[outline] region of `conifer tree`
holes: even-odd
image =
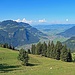
[[[62,47],[63,47],[61,42],[59,41],[57,41],[55,48],[56,52],[55,53],[55,59],[60,60],[60,56]]]
[[[31,54],[31,52],[29,48],[28,50],[28,54]]]
[[[10,49],[12,49],[12,46],[10,45],[7,47]]]
[[[3,48],[6,48],[6,46],[7,45],[3,44]]]
[[[22,48],[19,52],[19,54],[18,59],[21,60],[23,65],[27,66],[28,64],[29,56],[28,58],[28,53],[23,49]]]
[[[35,53],[39,55],[42,54],[42,45],[40,41],[36,46],[36,51],[35,49],[36,52]]]
[[[54,53],[53,52],[54,48],[54,44],[52,40],[51,45],[50,56],[52,58],[54,58]]]
[[[5,44],[6,48],[8,48],[8,44],[6,42]]]
[[[51,51],[50,41],[48,42],[47,51],[47,57],[50,57],[50,49]]]
[[[31,51],[32,54],[35,54],[36,47],[34,47],[36,46],[32,44]]]
[[[67,62],[68,55],[68,51],[66,45],[64,46],[63,47],[61,51],[60,59],[63,61]]]
[[[67,62],[72,62],[72,57],[70,49],[68,49],[68,51]]]
[[[47,55],[47,44],[44,42],[42,46],[42,55],[46,57]]]

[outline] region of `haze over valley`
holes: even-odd
[[[75,75],[75,1],[73,0],[0,0],[0,75],[62,75],[60,74],[67,75]]]

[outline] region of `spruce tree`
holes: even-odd
[[[40,41],[36,46],[36,48],[35,52],[36,50],[35,54],[39,55],[42,54],[42,45]]]
[[[19,54],[18,59],[21,60],[23,65],[27,66],[28,64],[29,56],[28,58],[28,53],[23,49],[22,48],[19,52]]]
[[[12,46],[10,45],[7,47],[10,49],[12,49]]]
[[[6,46],[7,45],[3,44],[3,48],[6,48]]]
[[[55,59],[60,60],[60,56],[62,47],[63,47],[61,42],[59,41],[57,41],[55,48],[56,52],[55,53]]]
[[[72,62],[72,57],[70,49],[68,49],[67,61],[68,62]]]
[[[52,40],[51,45],[50,56],[52,58],[54,58],[54,54],[53,49],[54,51],[54,44]]]
[[[47,47],[47,57],[50,57],[50,49],[51,51],[50,40]]]
[[[42,46],[42,55],[46,57],[47,55],[47,44],[44,42]]]
[[[8,48],[8,44],[6,42],[5,44],[6,48]]]
[[[36,46],[32,44],[31,51],[32,54],[35,54],[36,47],[34,47]]]
[[[28,54],[31,54],[31,52],[29,48],[28,50]]]
[[[63,47],[61,51],[60,59],[63,61],[67,62],[68,55],[68,51],[66,45],[64,46]]]

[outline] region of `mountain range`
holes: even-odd
[[[0,43],[7,43],[13,46],[18,47],[16,46],[21,46],[27,44],[35,43],[39,41],[41,37],[45,36],[47,36],[35,28],[26,23],[13,21],[14,20],[8,20],[0,22]]]
[[[65,31],[58,34],[56,35],[60,35],[66,37],[74,37],[75,35],[75,26],[72,27],[66,30]]]
[[[73,51],[75,51],[75,37],[72,37],[70,38],[64,42],[62,43],[65,44],[66,44],[68,48],[69,48]]]
[[[72,27],[66,30],[65,31],[58,34],[56,35],[61,35],[62,36],[70,38],[69,39],[62,43],[65,44],[66,44],[68,48],[69,48],[73,51],[75,51],[75,26]]]

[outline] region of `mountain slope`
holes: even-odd
[[[69,39],[62,43],[65,44],[66,44],[68,48],[69,48],[73,51],[74,50],[75,52],[75,37],[72,37]]]
[[[60,74],[67,75],[75,75],[75,66],[74,68],[75,64],[75,63],[64,62],[53,59],[48,58],[46,57],[42,57],[39,55],[35,55],[29,54],[29,66],[23,66],[19,60],[17,59],[18,55],[18,51],[14,51],[9,49],[3,48],[0,47],[0,75],[62,75]]]
[[[63,32],[58,34],[59,35],[66,37],[71,37],[75,36],[75,26],[72,27]]]
[[[26,23],[21,22],[19,23],[15,21],[9,20],[5,20],[7,21],[0,22],[0,43],[7,43],[12,45],[16,47],[16,46],[20,46],[26,44],[35,43],[39,41],[40,37],[46,35],[44,34],[35,28]]]

